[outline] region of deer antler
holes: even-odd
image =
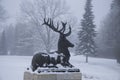
[[[71,26],[69,24],[69,32],[63,35],[68,36],[71,34]],[[62,22],[61,21],[63,28],[64,26],[63,33],[64,33],[66,27],[67,21],[66,23]]]
[[[49,26],[49,29],[50,27],[53,31],[61,33],[60,32],[58,29],[59,28],[59,24],[57,22],[57,27],[56,29],[53,23],[53,19],[52,21],[49,17],[47,21],[46,20],[44,17],[44,21],[43,25],[45,25]]]
[[[58,31],[59,27],[59,23],[57,23],[57,29],[54,25],[53,20],[52,21],[49,17],[47,21],[46,20],[44,17],[44,21],[43,25],[46,25],[50,27],[48,28],[50,28],[54,31],[64,35],[67,36],[69,36],[71,33],[71,27],[69,25],[69,32],[65,34],[64,33],[66,28],[66,24],[68,23],[61,22],[63,27],[59,30]]]

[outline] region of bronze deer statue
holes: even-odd
[[[59,24],[57,23],[57,27],[54,26],[53,20],[49,18],[48,20],[44,19],[44,22],[43,25],[45,25],[47,26],[50,28],[54,31],[60,34],[60,36],[59,36],[59,40],[58,40],[58,50],[56,51],[57,53],[65,55],[65,57],[63,61],[64,61],[65,66],[74,67],[69,63],[69,60],[70,60],[70,53],[68,49],[69,47],[74,47],[74,44],[71,43],[70,41],[68,41],[66,37],[68,37],[71,34],[71,26],[69,26],[69,31],[67,33],[65,33],[65,30],[66,30],[66,24],[67,24],[67,22],[65,23],[64,22],[61,22],[62,23],[62,28],[61,29],[59,29]],[[58,30],[59,29],[59,30]]]
[[[32,71],[34,71],[39,67],[53,67],[57,68],[57,66],[55,65],[60,64],[64,67],[73,67],[73,65],[69,63],[70,55],[70,51],[69,53],[68,47],[74,47],[74,45],[70,42],[68,41],[66,37],[70,35],[71,33],[71,28],[69,25],[69,31],[68,33],[64,33],[66,29],[66,25],[67,23],[62,22],[62,28],[59,30],[58,31],[59,25],[60,24],[57,24],[57,28],[54,26],[53,21],[54,20],[48,19],[47,22],[45,18],[44,21],[43,25],[45,25],[52,29],[54,31],[60,34],[58,44],[58,49],[57,51],[48,53],[40,52],[37,53],[33,56],[31,64]],[[55,57],[51,56],[53,55],[57,55]],[[53,64],[53,66],[48,66],[51,64]]]

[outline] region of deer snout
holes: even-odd
[[[73,45],[72,43],[70,47],[74,47],[74,43]]]
[[[71,46],[74,47],[74,44]]]

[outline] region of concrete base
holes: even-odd
[[[24,72],[24,80],[82,80],[82,74],[79,72],[73,72],[59,73],[35,73],[27,72],[28,71]]]

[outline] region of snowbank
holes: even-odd
[[[111,59],[95,58],[89,58],[89,63],[85,63],[85,57],[83,56],[75,56],[71,57],[71,63],[77,67],[75,68],[79,68],[82,73],[83,76],[82,77],[83,79],[81,80],[120,80],[120,65],[116,63],[116,60]],[[23,80],[23,76],[24,72],[27,68],[28,66],[29,68],[31,63],[32,57],[24,56],[0,56],[0,80]]]

